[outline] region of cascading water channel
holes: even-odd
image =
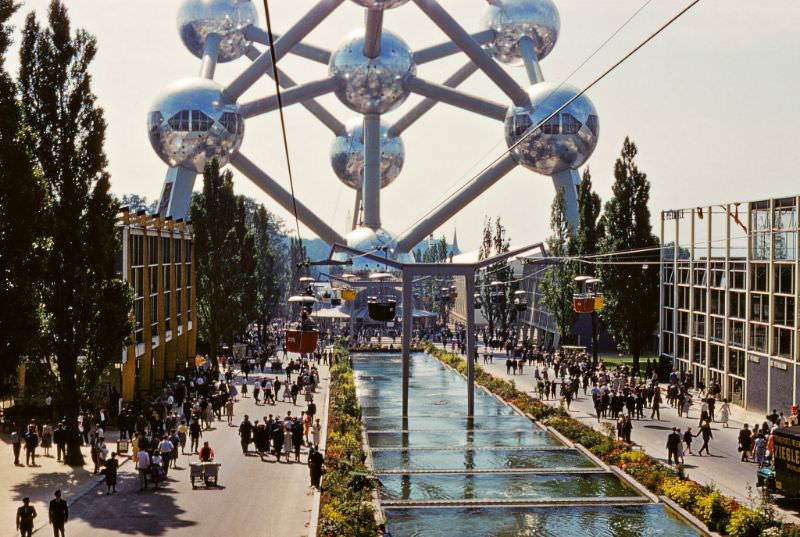
[[[647,536],[693,537],[700,534],[663,505],[653,503],[610,470],[596,464],[580,450],[564,444],[553,435],[481,389],[475,391],[475,417],[466,417],[466,380],[427,354],[412,355],[408,420],[405,424],[401,415],[401,357],[396,354],[354,354],[353,365],[372,468],[381,483],[381,501],[393,536],[449,537],[454,535],[519,537],[576,536],[642,537]]]

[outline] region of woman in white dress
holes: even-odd
[[[730,406],[727,398],[722,400],[723,402],[720,408],[718,422],[722,423],[723,427],[727,428],[730,415]]]

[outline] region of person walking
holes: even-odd
[[[37,515],[37,513],[34,507],[30,505],[30,498],[26,496],[23,500],[23,505],[17,509],[16,518],[16,528],[20,533],[22,537],[31,537],[33,530],[33,522]]]
[[[147,487],[148,481],[148,473],[150,469],[151,462],[150,457],[146,450],[140,449],[137,455],[137,462],[136,466],[140,477],[140,491],[144,491]]]
[[[683,441],[685,445],[685,452],[691,455],[694,455],[691,448],[692,442],[694,436],[691,429],[691,426],[688,426],[686,431],[683,436]]]
[[[31,466],[36,466],[35,460],[36,450],[39,444],[39,437],[34,424],[30,424],[27,431],[24,435],[24,439],[26,452],[26,465]]]
[[[308,459],[308,464],[310,476],[311,486],[319,490],[324,460],[323,456],[316,447],[312,447]]]
[[[726,427],[727,429],[730,415],[730,405],[726,397],[720,407],[718,420],[725,429]]]
[[[245,415],[243,420],[239,427],[239,432],[242,451],[244,455],[248,455],[248,448],[251,441],[252,433],[252,425],[249,420],[249,416]]]
[[[698,452],[698,456],[702,456],[703,449],[706,453],[706,454],[710,456],[709,448],[708,444],[709,440],[713,438],[711,427],[709,421],[704,421],[701,425],[699,430],[696,436],[701,436],[703,440],[703,444]]]
[[[747,424],[745,423],[739,433],[738,438],[738,450],[741,454],[741,462],[748,462],[748,454],[751,448],[750,444],[751,434]]]
[[[57,461],[60,463],[65,456],[66,452],[66,435],[67,435],[64,423],[62,420],[57,426],[53,433],[53,440],[56,446],[57,456]]]
[[[321,430],[322,426],[319,418],[318,417],[312,426],[312,440],[314,448],[319,448],[321,434]]]
[[[62,498],[60,490],[56,490],[54,494],[54,499],[49,502],[49,522],[53,527],[54,537],[65,537],[65,525],[68,520],[69,512],[67,502]]]
[[[105,461],[104,476],[105,474],[105,483],[107,487],[107,491],[106,496],[112,493],[116,493],[117,473],[119,464],[116,458],[116,452],[111,452],[111,458]]]
[[[650,418],[653,419],[654,415],[658,421],[661,421],[660,416],[660,409],[661,399],[660,388],[657,386],[655,386],[655,390],[653,396],[651,409],[651,414]]]
[[[671,432],[668,436],[666,444],[666,448],[668,452],[668,465],[673,465],[673,459],[676,465],[679,462],[678,455],[678,448],[681,441],[681,437],[679,433],[677,428],[673,427]]]
[[[21,436],[18,431],[14,430],[11,434],[11,439],[14,457],[14,466],[21,466],[19,459],[20,454],[21,450]]]
[[[234,409],[234,399],[231,397],[229,397],[225,404],[225,408],[226,412],[227,422],[229,426],[233,425]]]

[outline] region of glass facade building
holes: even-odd
[[[721,396],[754,411],[777,409],[786,413],[800,396],[800,365],[797,361],[797,350],[800,339],[797,322],[800,269],[798,262],[798,196],[783,198],[663,211],[661,217],[662,262],[660,276],[660,355],[671,360],[675,368],[693,373],[693,383],[717,381],[721,388]]]
[[[124,401],[130,401],[162,387],[166,381],[174,379],[175,373],[186,368],[194,358],[196,351],[196,312],[194,238],[191,224],[146,214],[143,210],[134,214],[124,209],[118,223],[122,246],[118,266],[124,281],[128,282],[134,294],[133,320],[134,330],[130,338],[131,343],[122,351],[121,368],[121,391]]]

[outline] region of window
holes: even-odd
[[[689,284],[690,282],[690,269],[687,267],[680,267],[679,270],[679,283],[682,284]]]
[[[745,354],[743,351],[732,349],[728,349],[728,370],[729,374],[740,376],[744,376],[745,372],[745,363],[746,359]]]
[[[679,336],[678,341],[677,358],[688,359],[689,355],[689,341],[688,337],[684,336]]]
[[[725,321],[724,318],[716,317],[711,317],[711,323],[710,330],[711,328],[710,339],[724,344],[724,325]]]
[[[750,339],[748,348],[751,350],[761,352],[767,352],[767,326],[758,324],[750,324]]]
[[[710,313],[714,314],[725,315],[725,291],[717,290],[711,290]]]
[[[744,346],[744,322],[731,320],[729,322],[729,338],[730,344],[742,347]]]
[[[168,123],[174,130],[181,131],[190,131],[191,129],[190,110],[182,110],[173,115],[168,121]]]
[[[575,118],[571,115],[567,113],[561,113],[561,128],[563,134],[577,134],[582,127],[582,123]]]
[[[769,295],[752,293],[751,298],[751,315],[750,319],[754,321],[769,322]]]
[[[700,289],[694,288],[694,299],[693,308],[695,311],[699,311],[706,312],[706,289]]]
[[[706,286],[706,276],[707,274],[705,268],[694,268],[694,279],[693,284],[699,286]]]
[[[593,135],[598,136],[599,130],[599,121],[598,116],[594,115],[589,115],[586,125],[593,134]]]
[[[742,263],[736,263],[732,264],[730,272],[730,287],[733,289],[746,290],[746,265]]]
[[[237,114],[230,112],[224,112],[220,118],[220,122],[229,133],[242,135],[244,131],[244,120]]]
[[[773,353],[774,355],[786,358],[793,358],[793,350],[794,345],[793,330],[785,328],[776,327],[772,330],[774,335],[773,342]]]
[[[693,324],[693,336],[700,338],[705,338],[705,314],[693,314],[694,321]]]
[[[672,285],[666,285],[662,287],[662,295],[663,305],[666,307],[674,307],[674,290]]]
[[[709,366],[714,369],[720,370],[724,370],[724,347],[722,346],[710,344]]]
[[[684,334],[690,334],[689,319],[689,313],[685,312],[679,312],[678,317],[678,329],[679,333]]]
[[[729,292],[730,308],[730,317],[740,318],[744,319],[747,315],[746,310],[746,294],[739,292]]]
[[[774,320],[775,324],[793,327],[795,323],[795,301],[794,297],[774,296]]]
[[[663,330],[666,330],[672,332],[674,331],[674,321],[673,310],[669,309],[663,309]]]
[[[542,125],[541,129],[544,134],[552,135],[556,135],[560,134],[559,120],[558,116],[554,116],[548,120]]]
[[[174,259],[176,263],[180,263],[182,259],[182,239],[174,239],[173,243],[174,245]]]
[[[768,292],[768,265],[761,263],[756,263],[751,265],[751,277],[750,290],[755,291]]]
[[[774,293],[793,294],[794,290],[794,266],[789,264],[774,264]]]
[[[161,254],[162,255],[161,260],[162,264],[167,264],[172,262],[171,248],[171,243],[170,239],[166,237],[162,237],[161,241],[162,245]]]
[[[671,266],[665,266],[663,273],[663,283],[668,284],[673,283],[674,281],[674,268]]]
[[[678,294],[678,305],[679,309],[689,309],[690,295],[690,288],[686,287],[679,287]]]
[[[706,347],[704,342],[699,341],[695,340],[693,346],[693,352],[692,361],[697,364],[701,365],[705,365],[706,361]]]

